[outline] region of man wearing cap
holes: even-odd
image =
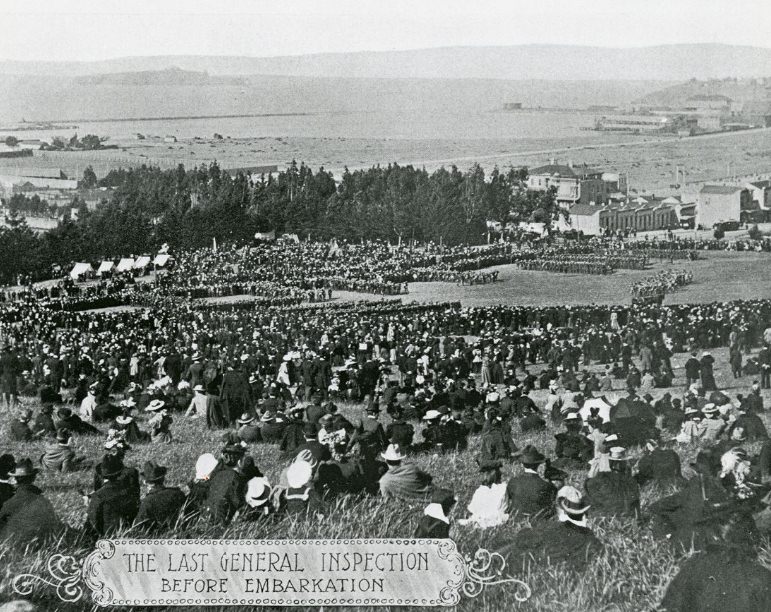
[[[480,461],[498,461],[496,460],[508,461],[517,450],[513,442],[510,434],[504,429],[504,419],[494,407],[487,410],[487,416],[481,439],[480,457]]]
[[[185,413],[185,417],[196,418],[205,418],[207,415],[207,397],[205,393],[205,387],[200,383],[193,386],[193,392],[194,394]]]
[[[238,437],[245,443],[257,443],[262,441],[260,429],[253,414],[245,411],[237,421],[239,426],[237,433]]]
[[[456,500],[451,490],[436,487],[432,492],[431,497],[431,502],[424,510],[424,514],[419,523],[414,535],[415,538],[436,539],[445,539],[449,538],[450,521],[448,516]]]
[[[329,447],[319,442],[318,437],[318,430],[316,425],[307,421],[303,426],[303,430],[304,442],[295,450],[295,456],[299,455],[302,451],[307,450],[311,453],[314,461],[318,464],[324,461],[328,461],[332,459],[331,453]]]
[[[716,442],[725,429],[725,423],[718,407],[711,402],[706,404],[702,410],[704,418],[701,423],[701,439],[708,442]]]
[[[243,372],[241,367],[240,360],[234,360],[232,365],[224,375],[220,392],[220,399],[222,406],[222,411],[228,424],[234,424],[240,414],[249,409],[252,405],[251,390],[248,383],[248,379]]]
[[[65,528],[57,517],[50,501],[42,495],[41,490],[33,484],[38,472],[34,467],[30,459],[22,459],[16,463],[15,468],[8,474],[16,480],[15,494],[1,505],[0,510],[0,540],[13,539],[18,542],[20,546],[28,546],[32,540],[42,540],[59,535]]]
[[[601,471],[591,478],[587,478],[584,484],[588,499],[597,515],[610,517],[619,516],[640,517],[640,497],[639,486],[631,474],[628,464],[629,459],[626,449],[622,447],[611,447],[609,451],[609,471]]]
[[[497,552],[506,558],[509,567],[521,567],[532,562],[547,562],[553,565],[565,564],[566,569],[578,571],[585,568],[589,560],[601,553],[603,547],[601,543],[587,526],[586,514],[590,507],[578,490],[571,486],[563,486],[556,495],[557,520],[543,521],[533,527],[523,529],[516,534],[512,543]]]
[[[138,497],[128,490],[122,479],[125,468],[120,457],[114,454],[106,454],[101,463],[101,475],[106,482],[92,494],[88,505],[86,525],[84,527],[87,533],[101,537],[131,525],[138,512]]]
[[[594,447],[591,441],[581,432],[582,421],[577,412],[569,412],[564,419],[565,432],[555,434],[556,443],[555,452],[557,459],[553,462],[556,467],[565,469],[569,468],[578,469],[584,468],[594,454]]]
[[[416,499],[424,499],[430,494],[432,487],[432,477],[421,470],[415,465],[410,463],[403,463],[405,456],[400,447],[391,443],[382,455],[389,469],[380,479],[379,484],[381,495],[385,498],[393,497],[399,499],[411,500]]]
[[[96,396],[98,384],[94,383],[89,386],[87,394],[80,404],[79,416],[85,421],[90,422],[93,420],[93,415],[97,405],[97,400]]]
[[[538,468],[545,461],[545,457],[535,447],[528,445],[519,453],[518,457],[523,467],[523,473],[510,479],[506,488],[506,494],[508,502],[508,511],[510,515],[519,515],[528,517],[532,519],[551,515],[553,513],[556,490],[552,484],[542,478],[538,473]]]
[[[281,442],[286,425],[286,418],[283,413],[273,409],[266,408],[260,418],[260,423],[261,437],[262,441],[271,444],[277,444]]]
[[[761,389],[758,381],[753,381],[751,390],[746,399],[748,407],[748,412],[758,414],[764,412],[764,402],[761,393]]]
[[[142,500],[133,525],[149,532],[157,532],[173,528],[176,524],[186,500],[185,494],[179,488],[164,486],[167,468],[159,465],[152,461],[147,461],[144,466],[142,474],[144,480],[148,487],[148,493]]]

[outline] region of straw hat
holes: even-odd
[[[246,502],[250,507],[255,508],[262,506],[268,501],[271,492],[271,488],[266,478],[262,477],[254,477],[247,482],[247,491],[245,497]]]
[[[218,462],[212,453],[206,453],[201,455],[196,462],[195,469],[195,477],[199,480],[206,478],[211,475],[211,474],[216,467]]]
[[[557,504],[565,513],[572,515],[583,515],[591,506],[585,502],[585,499],[579,490],[572,486],[567,485],[562,487],[557,494]]]
[[[289,466],[286,473],[288,485],[292,488],[299,488],[305,486],[310,481],[313,470],[310,464],[305,461],[296,461]]]
[[[387,461],[402,461],[405,457],[401,450],[400,445],[396,444],[389,444],[385,452],[381,453],[382,458]]]

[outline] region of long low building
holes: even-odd
[[[586,235],[599,235],[609,230],[614,231],[634,230],[639,231],[645,231],[676,228],[680,224],[676,206],[679,202],[675,199],[649,199],[640,198],[625,205],[603,206],[578,204],[570,208],[568,222],[561,217],[557,227],[562,231],[576,230]]]

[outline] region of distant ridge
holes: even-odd
[[[741,78],[771,76],[771,49],[747,46],[716,44],[684,44],[631,48],[612,48],[559,45],[530,45],[487,47],[451,47],[395,51],[333,53],[273,57],[213,56],[164,56],[128,57],[92,62],[29,62],[0,60],[0,74],[23,75],[81,76],[108,73],[154,71],[177,67],[183,70],[206,72],[212,75],[281,75],[310,77],[502,79],[527,80],[648,80],[681,81],[693,78],[701,79],[735,77]]]

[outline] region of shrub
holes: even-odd
[[[760,240],[762,236],[760,229],[759,229],[757,224],[753,224],[750,228],[748,232],[749,238],[753,240]]]
[[[716,240],[722,240],[725,235],[725,231],[721,228],[719,227],[714,230],[713,235]]]

